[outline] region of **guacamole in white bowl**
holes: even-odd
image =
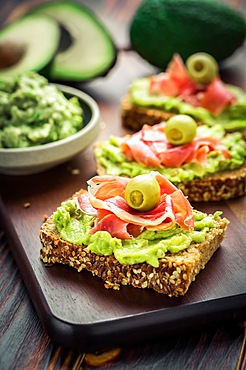
[[[100,130],[100,114],[98,105],[90,96],[77,89],[68,86],[51,84],[43,77],[32,72],[12,79],[0,80],[0,170],[1,174],[20,175],[38,173],[65,162],[81,152],[95,140]]]

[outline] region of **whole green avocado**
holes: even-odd
[[[136,51],[140,56],[155,66],[162,68],[166,67],[169,62],[172,58],[174,53],[179,53],[185,61],[192,54],[203,51],[209,53],[219,62],[231,56],[244,42],[246,35],[246,22],[241,13],[228,5],[218,0],[145,0],[136,11],[130,23],[130,40],[132,49]]]

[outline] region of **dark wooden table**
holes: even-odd
[[[0,370],[21,369],[92,369],[86,354],[73,352],[62,348],[52,342],[43,327],[34,307],[29,294],[30,286],[25,285],[16,263],[12,253],[15,249],[12,238],[7,238],[6,231],[0,221],[0,242],[1,258],[0,281]],[[246,330],[244,322],[246,315],[240,315],[240,320],[218,321],[205,328],[201,327],[154,340],[122,346],[116,359],[100,367],[107,369],[226,369],[246,369],[245,344]],[[109,75],[78,87],[93,97],[99,104],[102,118],[105,123],[99,138],[104,140],[110,134],[122,134],[126,132],[121,126],[119,111],[119,101],[133,78],[153,72],[156,70],[131,51],[126,51],[128,44],[127,26],[140,1],[88,1],[81,2],[92,8],[105,23],[114,36],[116,43],[119,48],[118,61]],[[42,182],[40,175],[28,177],[0,176],[0,184],[7,211],[14,213],[12,220],[16,221],[17,234],[28,232],[28,226],[20,219],[24,211],[17,209],[26,201],[31,200],[31,217],[40,217],[40,209],[33,210],[32,206],[39,192],[46,203],[54,188],[58,189],[57,204],[78,189],[84,186],[87,179],[94,175],[95,171],[92,148],[88,150],[68,163],[42,175]],[[246,57],[245,48],[228,60],[222,71],[225,80],[246,88],[246,78],[245,67]],[[16,17],[37,1],[6,1],[1,2],[0,22],[3,23]],[[227,202],[227,206],[239,221],[245,225],[246,215],[244,199]],[[71,169],[80,168],[81,176],[72,175]],[[47,213],[51,212],[53,205],[47,204]],[[37,193],[33,188],[41,181]]]

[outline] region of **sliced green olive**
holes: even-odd
[[[160,197],[160,187],[158,182],[155,177],[147,174],[137,176],[130,180],[126,188],[125,193],[125,198],[128,205],[133,208],[140,211],[145,212],[151,210],[156,206],[159,201]]]
[[[218,64],[216,60],[210,55],[206,53],[197,53],[192,55],[187,59],[186,64],[187,69],[189,74],[192,79],[201,84],[209,84],[218,74]]]
[[[166,136],[169,142],[174,145],[182,145],[191,142],[194,138],[196,134],[197,129],[197,125],[195,120],[191,117],[187,115],[176,115],[172,117],[166,122],[165,131]]]

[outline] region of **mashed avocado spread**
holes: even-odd
[[[159,172],[169,180],[174,183],[191,180],[195,178],[201,178],[207,175],[219,172],[219,171],[232,170],[241,167],[244,162],[246,154],[245,142],[242,137],[241,133],[237,132],[226,135],[224,129],[219,125],[215,125],[211,127],[205,125],[201,126],[198,126],[198,133],[207,137],[214,136],[220,138],[222,143],[232,155],[229,159],[225,159],[222,153],[213,151],[208,154],[206,167],[198,163],[186,163],[177,168],[165,167],[160,167],[156,168],[152,167],[148,167],[143,164],[128,160],[120,149],[120,143],[122,142],[122,138],[111,136],[108,141],[102,142],[97,145],[94,151],[95,156],[98,162],[105,168],[108,175],[118,176],[123,175],[130,177],[134,177],[141,174],[148,173],[153,170]]]
[[[73,199],[62,203],[53,215],[53,220],[60,234],[61,238],[73,244],[86,246],[87,249],[99,255],[107,256],[112,254],[122,264],[148,263],[155,267],[159,265],[159,259],[164,257],[167,252],[176,253],[187,248],[193,243],[200,243],[204,241],[207,233],[214,225],[214,221],[222,212],[217,212],[213,215],[208,215],[199,211],[193,210],[194,220],[194,231],[190,232],[183,229],[177,225],[167,230],[161,231],[151,231],[145,230],[137,237],[133,239],[122,240],[111,236],[107,231],[99,231],[93,234],[89,234],[94,222],[95,217],[84,214],[77,206],[77,202]]]
[[[83,112],[77,97],[72,97],[68,100],[65,96],[54,84],[50,84],[46,78],[34,72],[27,72],[14,77],[0,78],[0,148],[23,148],[53,142],[70,136],[80,130],[83,126]]]
[[[216,116],[212,114],[207,110],[201,107],[195,107],[183,101],[177,97],[172,97],[150,94],[149,91],[149,78],[140,78],[133,81],[130,91],[131,102],[136,105],[148,108],[148,107],[152,107],[176,114],[186,114],[191,116],[195,119],[211,126],[218,123],[224,127],[228,131],[234,131],[244,129],[246,128],[246,93],[239,87],[232,85],[227,85],[228,88],[237,100],[236,104],[227,107],[220,115]]]

